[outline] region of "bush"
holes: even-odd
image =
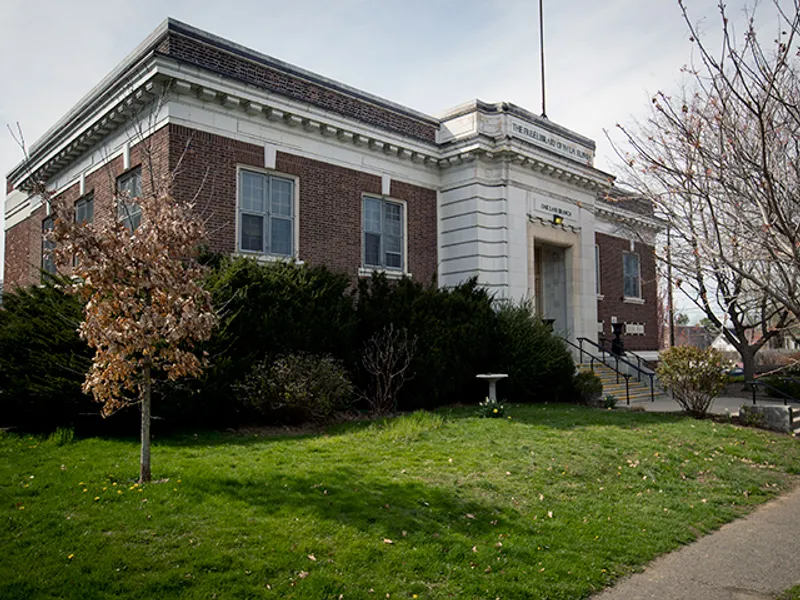
[[[169,387],[169,417],[184,422],[215,427],[240,425],[256,416],[234,391],[234,386],[250,374],[255,364],[269,357],[292,353],[304,353],[333,356],[351,367],[357,359],[354,344],[355,314],[349,278],[320,267],[309,267],[280,262],[265,265],[248,258],[225,258],[214,262],[215,268],[207,278],[206,287],[211,291],[214,305],[220,313],[220,323],[211,340],[202,348],[208,352],[211,365],[199,382],[191,387]]]
[[[473,279],[452,288],[437,289],[433,286],[424,286],[407,278],[391,283],[382,275],[359,281],[356,299],[357,332],[358,347],[362,349],[370,338],[391,326],[398,330],[406,329],[409,338],[416,340],[414,358],[409,368],[412,377],[398,394],[398,410],[430,409],[456,402],[478,402],[485,393],[485,388],[477,385],[475,375],[492,369],[496,363],[496,354],[498,350],[497,319],[492,296]],[[368,388],[368,379],[361,369],[358,387]]]
[[[785,398],[784,394],[793,398],[800,399],[800,375],[796,374],[788,376],[789,377],[776,374],[762,377],[757,380],[761,381],[771,386],[764,388],[768,396],[781,399]]]
[[[0,313],[0,425],[14,425],[30,431],[51,431],[60,425],[71,428],[83,412],[99,414],[99,405],[95,404],[91,397],[82,393],[81,387],[90,364],[92,351],[79,337],[77,329],[82,317],[82,305],[79,299],[62,291],[63,280],[49,279],[41,286],[15,289],[4,293],[4,303]]]
[[[592,371],[581,371],[574,376],[573,383],[574,389],[578,396],[581,403],[591,406],[597,406],[602,393],[603,387],[602,380]]]
[[[727,382],[727,370],[728,364],[720,352],[712,348],[702,349],[688,346],[671,348],[661,354],[657,373],[662,386],[667,390],[672,392],[676,400],[687,414],[697,418],[705,416],[716,396],[724,390]]]
[[[210,365],[201,379],[175,382],[156,380],[153,405],[154,426],[162,431],[188,426],[235,427],[265,416],[235,390],[266,358],[307,354],[333,357],[347,370],[359,390],[375,389],[373,376],[364,368],[362,352],[370,339],[392,327],[416,342],[404,385],[397,394],[397,410],[431,409],[451,403],[477,403],[485,397],[486,385],[474,377],[479,373],[502,372],[510,375],[497,386],[503,396],[514,402],[563,401],[571,392],[573,361],[563,342],[531,314],[530,305],[496,304],[491,293],[479,286],[474,278],[456,287],[440,289],[405,278],[391,283],[383,274],[357,281],[322,268],[280,262],[263,264],[251,259],[208,255],[204,259],[211,269],[205,283],[221,316],[219,327],[201,349],[209,353]],[[64,295],[55,283],[6,294],[6,305],[0,316],[0,424],[52,431],[57,427],[75,427],[80,436],[87,430],[135,433],[139,418],[135,410],[122,411],[109,420],[99,418],[99,407],[80,389],[93,354],[75,333],[83,313],[78,297]],[[299,419],[303,411],[286,409],[284,415],[270,410],[270,418]]]
[[[275,360],[256,363],[244,381],[236,387],[244,402],[251,406],[260,414],[282,423],[310,421],[321,422],[329,421],[336,411],[342,409],[350,399],[353,389],[341,364],[329,356],[321,356],[299,353],[280,356]]]
[[[500,382],[499,386],[505,396],[518,403],[545,402],[565,401],[572,393],[572,379],[575,368],[572,356],[564,342],[554,334],[549,327],[533,314],[531,304],[524,302],[516,305],[506,302],[501,304],[497,314],[499,338],[496,342],[495,372],[507,373],[509,377]]]

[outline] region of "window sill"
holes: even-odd
[[[295,257],[263,254],[239,251],[232,253],[234,257],[250,258],[260,263],[268,263],[281,262],[290,263],[301,266],[305,264],[304,261],[296,259]]]
[[[629,297],[624,297],[623,300],[624,303],[634,304],[641,305],[645,304],[645,300],[643,298]]]
[[[377,273],[384,274],[388,280],[389,279],[397,280],[405,277],[412,278],[412,274],[397,270],[365,267],[360,267],[358,273],[358,277],[369,277]]]

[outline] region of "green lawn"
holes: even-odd
[[[88,439],[66,444],[7,434],[0,436],[0,598],[233,598],[582,598],[654,558],[734,518],[793,485],[800,460],[800,444],[793,438],[711,422],[662,415],[616,412],[550,405],[510,409],[513,419],[473,419],[474,409],[416,414],[381,423],[364,423],[335,428],[324,435],[288,438],[203,434],[154,441],[153,475],[166,481],[141,488],[133,484],[139,471],[137,441]]]

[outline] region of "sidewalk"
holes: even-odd
[[[641,406],[646,412],[681,412],[682,410],[678,403],[668,395],[663,395],[656,398],[655,402],[644,400],[633,401],[630,406]],[[723,415],[727,412],[732,416],[737,415],[742,404],[752,404],[752,398],[732,397],[717,397],[713,403],[710,412],[714,414]],[[783,401],[778,399],[764,398],[759,397],[757,401],[757,405],[783,405]],[[623,398],[618,405],[622,410],[627,406]],[[797,404],[793,407],[798,408]]]
[[[644,571],[621,580],[614,586],[592,597],[593,600],[772,600],[783,591],[800,583],[800,486],[793,491],[758,508],[747,517],[733,522],[691,544],[657,559],[645,567]]]

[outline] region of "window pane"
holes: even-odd
[[[385,252],[399,253],[398,254],[402,252],[402,245],[401,238],[394,236],[384,236]]]
[[[262,252],[264,248],[263,237],[263,217],[254,215],[241,214],[241,250]]]
[[[380,200],[369,198],[365,198],[364,203],[364,227],[366,232],[375,233],[381,233],[381,207],[382,203]]]
[[[381,255],[380,246],[380,236],[372,233],[365,233],[364,237],[365,255],[365,264],[372,266],[381,266],[380,253]]]
[[[56,267],[54,258],[52,252],[55,247],[55,242],[44,240],[44,235],[49,232],[54,228],[54,221],[52,217],[48,217],[43,221],[42,226],[43,237],[42,240],[42,270],[51,274],[56,274]]]
[[[599,246],[595,244],[595,257],[596,293],[599,294],[601,293],[600,280],[600,255]]]
[[[136,198],[141,196],[141,169],[136,170],[125,175],[118,180],[118,191],[120,195],[131,199]]]
[[[395,268],[399,269],[402,268],[402,255],[398,253],[394,253],[386,252],[386,262],[385,266],[388,268]]]
[[[292,182],[287,180],[276,178],[271,178],[271,210],[273,215],[292,217]]]
[[[401,205],[390,203],[384,203],[384,232],[394,236],[400,236],[402,231]]]
[[[117,209],[118,217],[128,229],[132,231],[138,228],[141,223],[141,207],[138,203],[120,200],[117,205]]]
[[[265,177],[259,174],[246,171],[241,171],[241,209],[253,212],[263,213],[266,212],[265,201]]]
[[[292,221],[288,219],[283,219],[273,218],[271,221],[271,253],[286,256],[291,256],[292,252]]]
[[[89,198],[83,199],[78,201],[75,206],[75,221],[78,223],[91,223],[93,220],[93,198]]]

